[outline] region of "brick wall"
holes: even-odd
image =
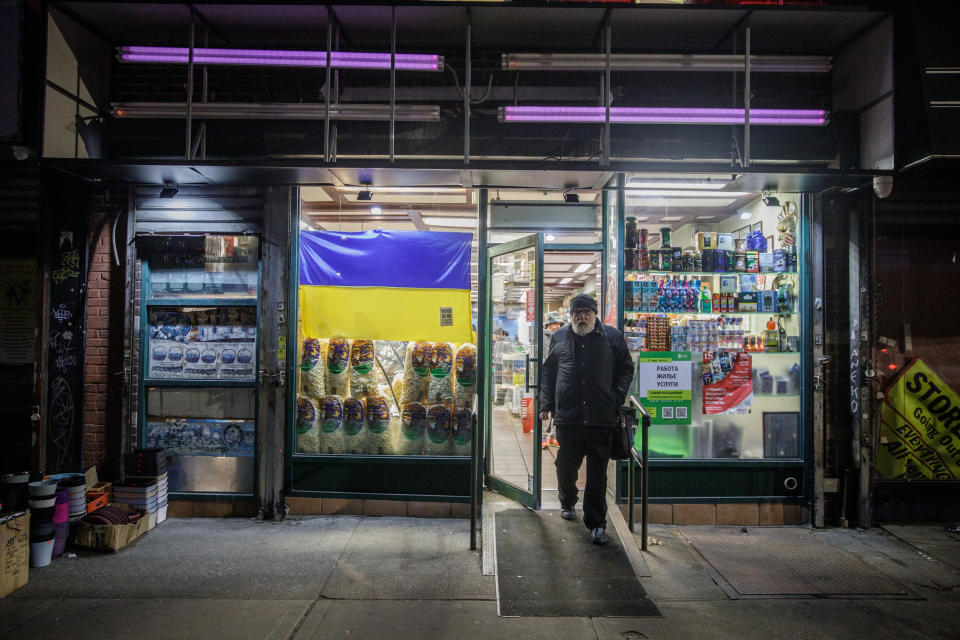
[[[82,443],[83,470],[95,464],[103,477],[111,477],[118,473],[121,450],[121,411],[123,399],[123,333],[125,306],[124,299],[124,270],[114,262],[111,233],[117,213],[126,211],[127,203],[126,187],[113,187],[94,194],[91,202],[90,219],[90,245],[86,321],[86,348],[84,366],[84,413]],[[117,252],[123,261],[126,216],[121,213],[116,232],[118,241]]]

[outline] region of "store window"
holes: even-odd
[[[624,331],[637,368],[632,391],[653,416],[649,445],[651,458],[700,459],[801,459],[803,335],[799,302],[802,285],[798,260],[802,243],[796,197],[781,196],[776,203],[746,193],[721,194],[688,191],[689,206],[684,207],[684,196],[631,184],[635,190],[628,190],[624,252]]]
[[[140,247],[143,260],[142,345],[140,446],[167,449],[170,491],[184,493],[254,493],[254,449],[256,430],[256,377],[259,341],[258,324],[259,240],[258,236],[212,235],[143,237]]]
[[[296,407],[293,450],[297,456],[469,456],[476,417],[477,354],[475,326],[476,278],[476,205],[473,190],[405,187],[302,188],[302,214],[299,244]]]

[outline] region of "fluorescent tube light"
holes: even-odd
[[[590,268],[592,265],[588,263],[584,263],[577,266],[574,272],[575,273],[582,273]]]
[[[193,64],[208,65],[245,65],[299,67],[327,67],[327,53],[323,51],[232,49],[194,48]],[[141,63],[187,64],[189,60],[189,48],[181,47],[123,46],[117,48],[117,57],[121,62]],[[336,51],[330,55],[332,68],[376,69],[390,70],[391,66],[391,53],[348,52]],[[443,57],[432,54],[407,54],[397,53],[394,68],[398,70],[425,71],[443,71]]]
[[[325,118],[326,108],[325,104],[307,103],[237,103],[193,102],[191,115],[196,119],[274,119],[315,120]],[[112,116],[122,118],[183,119],[187,114],[186,102],[132,102],[128,103],[112,103]],[[340,104],[330,106],[330,118],[334,120],[375,121],[390,121],[390,104]],[[439,107],[435,105],[404,104],[395,106],[395,121],[439,121]]]
[[[569,283],[572,281],[572,277],[566,277],[562,279],[561,279],[558,284],[560,285],[564,285]]]
[[[752,213],[748,211],[744,211],[740,213],[740,219],[745,220],[749,219],[752,217]]]
[[[456,187],[430,187],[426,186],[422,187],[408,186],[393,187],[383,186],[377,186],[377,192],[386,194],[401,193],[421,193],[425,194],[444,193],[464,193],[467,189]],[[336,187],[336,191],[349,192],[360,192],[369,188],[362,186],[344,186],[342,187]]]
[[[657,196],[684,197],[711,198],[727,198],[732,197],[736,198],[748,196],[754,194],[750,192],[700,191],[694,190],[686,190],[678,189],[674,190],[652,189],[631,189],[627,188],[626,193],[627,198],[633,198]]]
[[[639,207],[726,207],[736,202],[737,198],[729,198],[725,199],[715,198],[682,198],[660,197],[650,197],[631,199],[630,206]]]
[[[619,124],[745,124],[745,109],[732,108],[622,107],[610,107],[610,123]],[[606,108],[601,106],[582,107],[562,106],[503,106],[498,109],[500,122],[604,123],[606,119]],[[827,112],[823,110],[789,109],[750,109],[750,125],[796,125],[817,126],[827,124]]]
[[[380,207],[374,206],[370,210],[373,215],[379,215],[382,213],[382,209]]]
[[[451,227],[474,228],[478,225],[476,218],[462,217],[426,217],[422,219],[424,223],[430,226]]]
[[[728,54],[612,54],[610,58],[611,71],[660,71],[743,72],[745,67],[744,55]],[[502,70],[515,70],[601,71],[606,68],[606,54],[502,53]],[[780,72],[825,73],[833,69],[831,56],[801,55],[751,55],[751,72]]]

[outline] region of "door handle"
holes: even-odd
[[[525,391],[535,390],[538,388],[538,384],[530,384],[530,368],[531,358],[529,355],[525,355]]]

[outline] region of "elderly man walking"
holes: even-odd
[[[575,506],[578,496],[576,482],[583,459],[587,458],[587,476],[583,504],[583,520],[590,533],[589,540],[595,544],[606,544],[606,474],[619,407],[624,403],[633,377],[633,363],[623,335],[617,328],[604,325],[598,320],[596,299],[587,295],[577,295],[570,303],[571,323],[554,332],[541,375],[541,421],[554,417],[559,445],[556,463],[562,517],[567,520],[575,519]]]

